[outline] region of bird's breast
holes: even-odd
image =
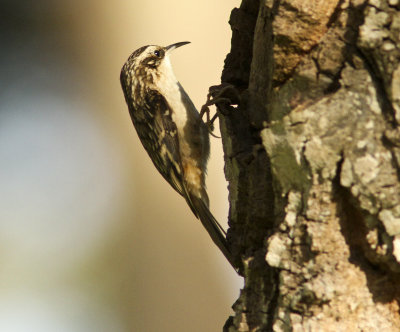
[[[182,137],[186,125],[188,120],[189,113],[187,107],[187,103],[185,102],[185,98],[189,98],[183,90],[181,86],[176,78],[171,65],[169,57],[166,57],[158,69],[158,74],[157,87],[166,100],[170,109],[173,120],[177,127],[179,136]]]
[[[188,120],[188,114],[185,103],[183,101],[183,97],[181,93],[179,83],[172,83],[167,85],[166,89],[167,91],[163,94],[166,98],[168,104],[172,113],[171,115],[173,120],[177,127],[179,135],[182,135]]]

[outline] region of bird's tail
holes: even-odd
[[[221,251],[232,266],[236,271],[237,269],[234,263],[233,258],[226,239],[226,234],[222,227],[214,217],[210,211],[206,203],[200,198],[194,195],[190,195],[190,202],[192,206],[195,213],[209,234],[213,241]]]

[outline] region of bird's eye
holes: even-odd
[[[158,57],[160,57],[160,51],[159,50],[155,50],[154,52],[154,56],[155,55]]]

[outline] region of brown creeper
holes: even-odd
[[[197,218],[199,218],[213,240],[234,268],[235,266],[226,239],[226,234],[209,210],[209,201],[205,185],[206,170],[209,154],[209,135],[208,130],[191,100],[174,75],[169,57],[172,50],[189,43],[190,42],[181,42],[164,47],[153,45],[144,46],[132,53],[122,68],[120,77],[122,87],[132,120],[139,137],[155,166],[161,174],[178,193],[182,195]]]

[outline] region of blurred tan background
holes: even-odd
[[[121,0],[25,1],[3,0],[0,14],[0,215],[0,331],[5,332],[178,331],[220,331],[239,292],[241,281],[214,245],[186,204],[158,174],[141,145],[133,128],[119,83],[120,68],[132,51],[146,44],[166,45],[189,39],[192,43],[175,51],[172,60],[176,75],[198,108],[204,103],[208,87],[219,83],[225,55],[229,51],[231,34],[228,22],[231,9],[239,5],[239,1],[181,1],[175,0],[133,1]],[[208,183],[212,211],[225,227],[228,211],[226,184],[223,173],[223,156],[220,140],[211,138],[212,146]]]

